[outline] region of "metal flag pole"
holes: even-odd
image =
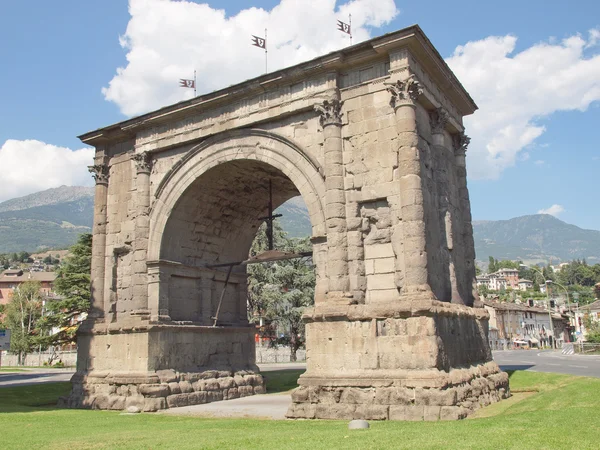
[[[350,34],[349,32],[350,39],[350,43],[352,47],[352,27],[351,14],[349,14],[349,28]]]
[[[265,73],[268,73],[268,61],[267,40],[267,28],[265,28]]]
[[[196,97],[196,70],[194,70],[194,97]]]

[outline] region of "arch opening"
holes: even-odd
[[[228,267],[215,268],[214,265],[239,262],[247,259],[252,243],[263,220],[268,214],[269,192],[272,191],[272,205],[274,209],[300,193],[292,181],[280,170],[264,162],[255,160],[234,160],[219,164],[209,169],[190,184],[177,201],[166,223],[160,248],[160,261],[169,261],[170,273],[168,277],[168,315],[172,321],[212,326],[215,322],[220,326],[247,326],[247,274],[245,265],[234,265],[228,275]]]

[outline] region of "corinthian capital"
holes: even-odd
[[[470,138],[463,132],[454,135],[453,138],[455,154],[456,156],[465,155],[468,146],[470,142]]]
[[[109,172],[109,167],[105,164],[100,164],[96,165],[88,166],[88,169],[97,184],[108,184]]]
[[[150,173],[152,165],[152,161],[148,152],[137,153],[131,158],[135,161],[137,173]]]
[[[331,100],[325,100],[322,104],[318,104],[314,106],[315,111],[319,113],[320,117],[320,123],[322,127],[329,125],[337,125],[341,126],[342,122],[341,120],[343,114],[341,110],[343,102],[337,99],[333,99]]]
[[[423,89],[420,83],[414,75],[410,75],[405,81],[398,80],[397,82],[388,85],[387,90],[391,93],[390,105],[395,109],[403,105],[414,105],[419,97],[423,92]]]
[[[431,130],[432,134],[439,134],[443,133],[448,122],[449,116],[447,112],[442,108],[438,108],[430,113],[430,118]]]

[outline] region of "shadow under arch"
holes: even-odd
[[[245,260],[255,235],[267,211],[270,186],[272,186],[274,208],[300,193],[309,211],[313,237],[324,237],[326,232],[324,208],[325,184],[318,162],[288,140],[272,133],[261,130],[241,130],[217,136],[192,148],[165,178],[157,190],[155,202],[151,210],[148,249],[148,273],[149,277],[148,306],[154,319],[210,326],[217,309],[220,323],[226,326],[247,326],[246,304],[247,278],[245,266],[234,266],[230,272],[231,278],[226,274],[227,270],[212,270],[213,265]],[[314,248],[319,293],[325,289],[325,239],[319,239]]]
[[[164,232],[168,220],[184,192],[198,179],[210,170],[224,163],[238,161],[258,161],[273,167],[289,178],[306,204],[311,221],[313,237],[321,237],[326,235],[325,215],[323,202],[325,197],[325,184],[323,169],[317,160],[288,139],[274,133],[258,129],[245,129],[226,132],[210,138],[191,149],[165,176],[156,190],[154,203],[150,215],[150,222],[148,256],[149,261],[160,259]]]

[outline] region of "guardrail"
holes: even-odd
[[[577,343],[573,343],[573,347],[575,354],[585,354],[600,355],[600,343],[575,342]]]

